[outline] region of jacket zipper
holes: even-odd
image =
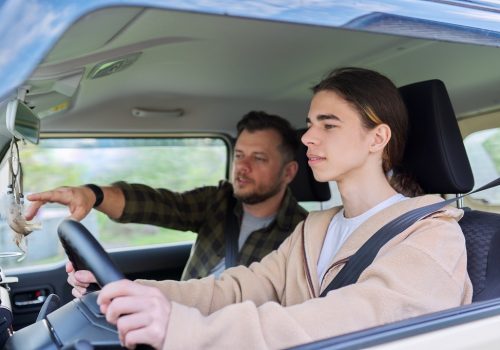
[[[315,298],[317,297],[314,288],[312,281],[312,278],[309,271],[307,258],[305,246],[305,231],[304,233],[305,219],[302,226],[302,243],[304,260],[304,264],[307,282],[311,293],[314,299]]]

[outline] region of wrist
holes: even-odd
[[[96,199],[93,205],[93,208],[96,208],[101,205],[104,199],[104,194],[101,188],[101,187],[98,186],[94,184],[85,184],[84,187],[86,187],[90,189],[94,194]]]

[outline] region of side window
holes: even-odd
[[[494,180],[500,176],[500,128],[492,128],[494,129],[483,130],[472,133],[465,138],[464,141],[469,160],[473,171],[476,187],[483,185],[490,181]],[[500,187],[490,189],[470,196],[473,198],[467,202],[467,206],[478,209],[496,212],[500,212]]]
[[[122,180],[132,183],[140,183],[155,187],[165,188],[175,191],[183,191],[206,185],[217,185],[220,180],[226,178],[228,171],[228,143],[221,138],[210,137],[172,138],[108,138],[42,139],[39,145],[22,145],[20,151],[20,157],[24,172],[24,194],[47,190],[60,186],[75,186],[88,183],[107,184]],[[100,212],[92,211],[82,222],[99,240],[107,248],[117,248],[169,243],[194,240],[196,234],[189,232],[181,232],[149,225],[129,224],[124,225],[116,223]],[[55,262],[63,259],[64,254],[57,238],[57,226],[61,220],[69,215],[67,208],[56,204],[46,204],[39,212],[36,219],[42,223],[42,229],[27,236],[28,252],[21,262],[14,258],[3,259],[2,266],[9,267],[29,266]],[[12,241],[13,234],[4,219],[0,223],[0,246],[10,251],[19,251]],[[7,161],[2,163],[2,188],[7,188]]]
[[[330,189],[331,197],[328,201],[320,202],[300,202],[299,204],[304,208],[309,211],[318,210],[325,210],[333,207],[342,205],[342,203],[338,189],[336,181],[330,181],[329,184]]]

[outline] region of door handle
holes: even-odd
[[[45,301],[50,293],[49,289],[35,289],[37,290],[27,291],[21,292],[14,294],[13,301],[14,306],[19,307],[26,307],[42,305]]]

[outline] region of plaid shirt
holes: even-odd
[[[233,187],[228,181],[221,181],[218,186],[208,186],[181,193],[177,193],[164,189],[154,189],[144,185],[119,182],[112,184],[122,189],[126,200],[124,211],[118,222],[127,223],[131,222],[155,225],[185,231],[197,232],[198,234],[189,259],[182,275],[182,279],[198,278],[207,276],[216,265],[225,255],[224,225],[229,199],[233,194]],[[288,188],[275,219],[269,226],[251,233],[239,252],[238,263],[248,266],[253,262],[258,261],[266,255],[277,248],[290,233],[294,230],[295,226],[307,216],[307,211],[298,204]],[[243,211],[241,202],[237,201],[234,211],[241,225]]]

